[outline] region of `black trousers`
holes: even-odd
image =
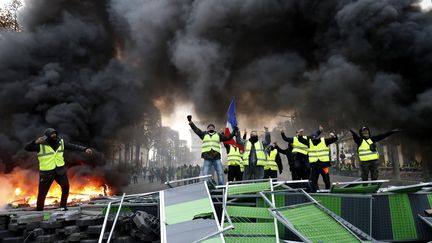
[[[309,180],[311,171],[309,165],[308,156],[300,153],[295,153],[293,156],[294,161],[294,165],[292,169],[292,174],[293,180]]]
[[[245,166],[245,169],[243,173],[243,180],[252,180],[263,179],[264,177],[264,166]]]
[[[48,192],[53,181],[56,181],[60,185],[62,192],[60,206],[65,208],[67,205],[67,200],[69,192],[69,184],[66,171],[66,167],[57,167],[56,169],[48,171],[40,171],[40,175],[38,191],[37,206],[37,211],[43,211],[46,196]]]
[[[228,168],[228,181],[241,181],[242,179],[242,173],[239,165],[229,165]]]
[[[264,179],[271,178],[276,178],[277,180],[277,172],[276,170],[272,170],[268,169],[269,170],[265,170],[264,173]]]
[[[311,189],[312,193],[315,193],[318,189],[318,183],[319,175],[321,175],[323,179],[325,186],[326,189],[330,189],[330,177],[328,171],[328,167],[322,166],[321,166],[318,164],[314,166],[312,166],[311,175],[311,179],[310,177],[311,183]],[[322,163],[320,162],[315,162],[318,163]]]

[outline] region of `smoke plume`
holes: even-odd
[[[56,127],[65,138],[91,145],[103,151],[109,141],[117,132],[141,118],[143,112],[153,110],[155,99],[163,99],[168,109],[177,102],[192,102],[200,117],[219,122],[223,121],[231,97],[235,96],[238,103],[238,112],[248,117],[252,122],[270,118],[280,111],[293,110],[306,126],[315,126],[321,123],[338,128],[356,128],[363,125],[385,130],[398,127],[405,130],[408,136],[427,140],[432,134],[432,91],[430,81],[432,77],[432,12],[422,12],[414,0],[316,1],[295,0],[291,1],[191,0],[54,1],[42,0],[28,0],[18,16],[24,30],[18,33],[1,33],[0,38],[0,112],[1,118],[0,147],[6,157],[10,158],[46,127]]]

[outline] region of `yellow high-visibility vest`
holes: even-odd
[[[257,161],[257,166],[265,166],[267,162],[266,160],[266,156],[263,145],[262,144],[260,141],[257,141],[254,145],[256,153]],[[243,154],[243,164],[246,166],[250,165],[249,164],[249,157],[252,146],[252,143],[249,141],[247,141],[244,153]]]
[[[227,165],[230,166],[240,166],[242,163],[242,157],[241,157],[239,148],[238,148],[234,146],[230,145],[230,150],[228,154],[227,155]]]
[[[46,171],[55,169],[56,167],[60,167],[65,165],[63,154],[64,154],[64,142],[62,138],[60,141],[60,145],[55,152],[51,146],[43,144],[40,144],[40,148],[38,154],[37,153],[39,163],[39,167],[40,171]]]
[[[297,136],[295,137],[293,137],[293,145],[292,143],[293,148],[292,153],[300,153],[306,155],[308,154],[308,149],[307,145],[304,144],[299,141]],[[306,136],[302,136],[303,138],[307,140],[307,138]]]
[[[378,151],[375,152],[371,151],[370,146],[373,142],[370,138],[366,140],[364,139],[363,139],[361,144],[358,149],[359,157],[360,161],[368,161],[375,160],[379,159],[379,155]]]
[[[203,139],[202,148],[201,152],[203,153],[206,152],[213,150],[220,153],[220,137],[218,133],[216,133],[212,135],[208,134],[206,134]]]
[[[273,149],[270,153],[267,159],[267,163],[265,167],[263,168],[266,170],[273,170],[277,171],[278,169],[278,167],[276,161],[276,157],[278,153],[277,149]]]
[[[330,152],[329,148],[325,143],[325,139],[321,137],[320,142],[318,145],[313,145],[311,138],[309,141],[309,153],[308,151],[309,158],[309,162],[312,163],[317,162],[318,160],[322,162],[330,162]]]

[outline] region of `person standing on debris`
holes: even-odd
[[[242,152],[238,146],[234,144],[224,144],[225,147],[227,152],[227,164],[228,168],[226,173],[228,174],[228,181],[241,181],[242,179],[242,168],[241,168],[243,164],[242,157]],[[241,138],[240,133],[238,129],[235,134],[236,138]]]
[[[202,145],[201,156],[204,160],[203,171],[203,175],[210,175],[212,165],[215,169],[217,174],[218,180],[218,184],[223,186],[224,182],[224,175],[221,162],[221,153],[220,142],[227,141],[233,138],[235,134],[238,129],[237,127],[234,128],[234,132],[227,136],[221,133],[216,133],[214,124],[209,124],[207,127],[207,131],[205,132],[199,129],[192,121],[192,116],[188,114],[187,118],[191,128],[203,141]]]
[[[39,170],[40,172],[37,202],[37,211],[43,211],[46,196],[53,181],[55,180],[61,187],[62,192],[60,204],[60,207],[65,210],[67,209],[67,200],[69,192],[69,185],[65,163],[63,153],[64,155],[64,150],[68,150],[81,151],[91,155],[93,150],[88,147],[74,144],[65,141],[65,140],[58,137],[58,132],[52,128],[47,128],[44,132],[44,136],[35,139],[25,146],[25,151],[37,152],[37,156],[39,163]]]
[[[322,177],[325,184],[325,189],[330,189],[330,178],[329,174],[330,160],[330,150],[328,146],[333,143],[337,141],[337,137],[334,133],[330,133],[330,138],[319,138],[315,135],[308,139],[306,139],[302,136],[298,134],[298,141],[308,146],[308,154],[309,162],[311,166],[311,178],[310,176],[311,184],[311,188],[312,192],[316,192],[318,188],[318,180],[320,173]]]
[[[243,163],[245,167],[243,174],[243,180],[249,180],[264,179],[264,167],[267,163],[267,159],[265,151],[265,147],[269,145],[271,141],[270,133],[269,133],[267,128],[265,127],[264,141],[259,141],[257,131],[252,131],[249,139],[245,142],[240,140],[238,141],[240,144],[244,143],[245,150],[243,154]]]
[[[310,166],[308,162],[308,146],[299,142],[298,137],[300,136],[305,139],[309,139],[313,136],[319,136],[323,129],[321,125],[317,131],[308,136],[304,136],[304,130],[303,128],[296,131],[296,137],[287,137],[283,131],[281,133],[282,139],[292,145],[292,150],[291,155],[293,160],[293,164],[292,168],[290,167],[292,171],[292,179],[295,180],[310,179]]]
[[[228,172],[227,170],[228,176],[228,181],[240,181],[242,180],[241,165],[243,163],[241,154],[240,150],[237,146],[229,144],[224,144],[227,151],[227,160]]]
[[[279,174],[282,174],[283,170],[283,166],[281,160],[279,152],[278,154],[278,149],[274,146],[270,146],[268,149],[267,162],[266,166],[264,168],[264,179],[269,178],[273,178],[277,179],[277,173],[279,169]]]
[[[358,147],[358,151],[360,162],[361,177],[363,181],[367,181],[369,176],[369,171],[371,175],[371,180],[377,180],[379,173],[379,153],[377,149],[376,142],[380,141],[395,133],[400,131],[399,129],[395,129],[389,132],[383,134],[372,136],[369,128],[364,126],[359,131],[359,136],[352,128],[350,131],[352,135],[354,140]]]

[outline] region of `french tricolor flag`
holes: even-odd
[[[228,109],[228,117],[226,126],[225,131],[225,135],[228,136],[233,132],[235,126],[236,127],[237,126],[236,111],[235,99],[233,98],[231,101],[231,102]],[[245,149],[238,143],[237,143],[235,139],[237,139],[236,137],[232,139],[224,142],[226,144],[231,144],[236,146],[241,150],[243,151]]]

